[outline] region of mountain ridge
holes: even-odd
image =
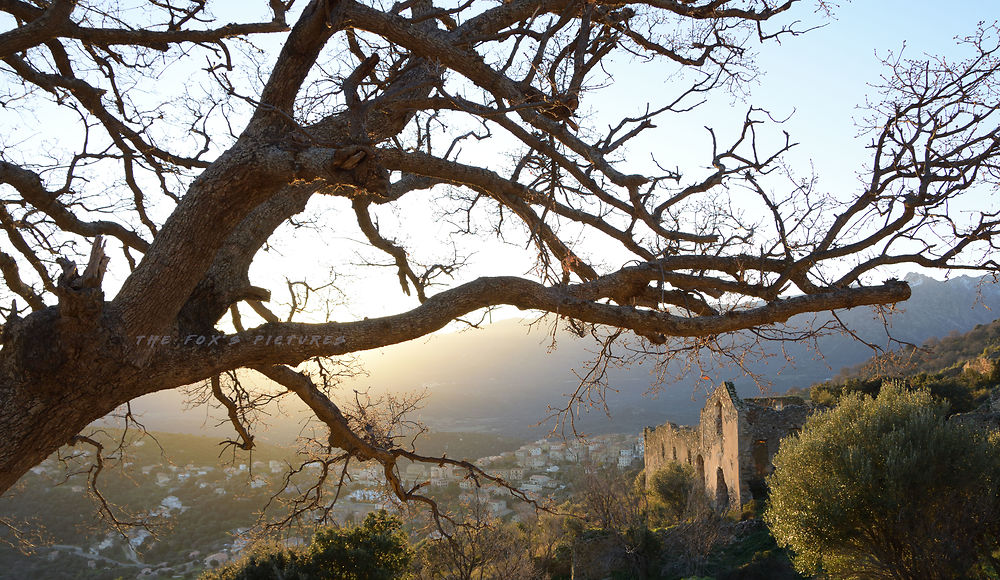
[[[442,334],[365,353],[359,357],[368,374],[344,380],[340,392],[426,392],[425,405],[416,415],[434,430],[475,431],[543,437],[553,425],[533,427],[547,416],[546,408],[566,405],[565,394],[575,390],[587,361],[593,359],[596,341],[582,339],[563,329],[553,330],[551,321],[528,327],[523,321],[505,320],[477,329]],[[912,298],[895,309],[886,326],[869,307],[838,311],[838,317],[864,341],[891,350],[900,343],[920,344],[932,337],[940,337],[954,331],[961,333],[993,320],[1000,305],[1000,289],[980,278],[964,276],[942,282],[916,273],[903,278],[912,286]],[[651,397],[642,397],[656,381],[652,361],[609,370],[610,393],[608,399],[611,418],[598,406],[582,417],[577,427],[592,433],[639,431],[643,426],[667,422],[694,423],[708,391],[725,380],[733,380],[742,396],[761,395],[761,387],[739,370],[705,360],[702,368],[691,368],[685,377],[665,385]],[[746,369],[763,377],[767,393],[779,393],[831,379],[840,369],[862,363],[873,355],[872,349],[849,335],[833,334],[818,338],[813,345],[797,342],[770,345],[762,358],[747,361]],[[829,314],[793,316],[790,327],[802,327],[811,318],[819,327],[835,321]],[[168,425],[179,425],[176,411],[159,412],[160,404],[132,405],[163,416]],[[283,438],[293,436],[298,426],[295,418],[274,421]],[[205,424],[218,422],[202,411],[199,421]],[[150,428],[164,429],[158,417]]]

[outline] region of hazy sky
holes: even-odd
[[[787,112],[794,108],[795,114],[787,125],[803,144],[803,153],[809,151],[824,179],[837,180],[839,174],[854,174],[867,158],[863,148],[871,139],[858,137],[853,119],[863,112],[858,110],[868,98],[877,99],[877,94],[867,85],[879,82],[880,75],[886,72],[880,60],[905,48],[904,57],[920,59],[927,55],[943,55],[958,59],[968,56],[968,50],[957,45],[956,38],[973,34],[980,21],[992,22],[1000,17],[1000,7],[995,0],[961,0],[945,3],[922,0],[878,0],[841,3],[834,13],[834,18],[825,27],[777,45],[769,45],[762,50],[760,64],[766,73],[760,86],[753,90],[753,98],[762,102],[779,102]]]

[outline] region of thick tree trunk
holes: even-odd
[[[106,261],[101,241],[98,237],[92,250],[90,260],[82,275],[67,261],[56,292],[60,300],[60,305],[34,312],[25,318],[11,318],[7,320],[0,338],[3,347],[0,351],[0,495],[24,474],[78,434],[90,423],[108,414],[120,405],[154,388],[155,381],[136,380],[139,369],[125,362],[124,341],[120,338],[118,317],[108,309],[100,286]]]
[[[32,467],[45,460],[61,446],[68,444],[89,425],[129,401],[148,393],[178,386],[165,377],[150,376],[148,367],[137,367],[127,361],[127,351],[116,330],[119,326],[114,317],[100,314],[105,306],[98,291],[88,295],[84,289],[82,297],[91,300],[90,316],[83,315],[75,308],[86,302],[80,295],[64,294],[63,305],[36,312],[27,317],[8,321],[3,333],[3,348],[0,352],[0,494],[2,494]]]
[[[8,489],[32,467],[40,463],[60,447],[68,443],[90,423],[113,411],[121,402],[110,392],[100,393],[90,389],[83,389],[71,384],[49,384],[27,383],[13,384],[7,379],[0,389],[0,495]]]

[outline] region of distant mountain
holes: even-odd
[[[903,377],[922,373],[931,374],[944,373],[950,375],[960,374],[965,368],[972,368],[982,373],[989,368],[989,361],[1000,358],[1000,317],[989,324],[977,324],[971,331],[961,334],[955,330],[943,337],[932,337],[917,347],[907,346],[878,357],[874,357],[858,365],[843,369],[833,380],[838,383],[854,378],[865,380],[875,377]]]
[[[369,375],[345,381],[342,392],[370,389],[374,391],[426,391],[425,406],[418,415],[435,430],[492,432],[520,437],[543,436],[552,425],[533,427],[547,416],[547,406],[561,407],[580,382],[574,372],[583,372],[587,361],[594,359],[595,341],[560,329],[553,333],[551,322],[529,327],[522,322],[504,320],[476,329],[441,334],[363,354],[360,358]],[[610,419],[598,407],[587,412],[578,427],[589,432],[630,432],[669,420],[681,423],[695,423],[706,393],[724,380],[733,380],[742,396],[759,395],[761,389],[738,368],[704,361],[703,368],[692,371],[678,383],[668,384],[654,397],[642,396],[654,382],[652,360],[627,368],[609,368],[610,384],[618,391],[609,394]],[[993,320],[1000,306],[1000,288],[966,276],[943,282],[912,273],[904,279],[911,284],[912,297],[889,318],[889,331],[895,339],[916,344],[954,332],[962,333]],[[850,336],[836,333],[817,340],[822,357],[808,344],[793,341],[766,345],[761,359],[744,361],[747,368],[771,384],[769,391],[778,392],[827,380],[844,368],[861,363],[874,355],[872,349]],[[869,307],[837,312],[838,317],[864,341],[892,350],[898,346],[887,339],[886,328]],[[155,429],[206,424],[204,410],[179,419],[176,399],[168,402],[169,395],[160,395],[160,402],[146,406],[146,419]],[[788,322],[791,327],[829,323],[833,318],[829,313],[795,317]],[[292,437],[301,426],[297,419],[271,419],[283,438]]]
[[[838,317],[863,340],[886,350],[896,350],[902,345],[897,341],[919,345],[933,337],[943,337],[950,333],[966,333],[977,325],[992,322],[1000,311],[1000,287],[979,278],[960,277],[945,281],[940,281],[918,274],[910,273],[903,279],[910,284],[912,295],[910,299],[897,305],[896,311],[888,319],[888,328],[868,307],[836,312]],[[776,365],[752,365],[753,370],[767,375],[773,382],[775,390],[784,391],[793,387],[806,387],[813,383],[830,379],[846,367],[854,366],[877,354],[869,347],[848,335],[834,334],[817,340],[822,358],[801,343],[786,344],[786,352],[795,362],[775,372]],[[827,313],[818,317],[817,322],[830,322],[834,318]],[[800,323],[807,317],[801,316],[789,320],[793,324]]]
[[[556,348],[552,349],[552,324],[531,329],[515,321],[502,321],[477,330],[436,335],[420,341],[387,348],[363,359],[371,374],[366,382],[376,387],[407,390],[426,388],[429,396],[422,416],[430,425],[466,430],[479,429],[518,433],[544,418],[547,405],[561,406],[579,383],[574,371],[580,372],[593,357],[594,339],[577,337],[567,331],[556,331]],[[1000,306],[1000,288],[969,276],[943,281],[912,273],[904,279],[911,284],[912,297],[888,318],[888,329],[869,307],[836,312],[841,321],[864,341],[890,350],[899,346],[888,339],[920,344],[932,337],[964,332],[993,320]],[[701,370],[689,374],[681,383],[667,384],[654,398],[642,397],[653,383],[652,361],[629,368],[609,370],[610,382],[618,391],[609,395],[612,419],[595,408],[583,419],[582,428],[593,432],[632,431],[668,420],[684,423],[695,423],[706,392],[724,380],[733,380],[743,396],[760,395],[760,387],[738,369],[702,362],[710,380],[701,379]],[[771,383],[769,391],[780,392],[832,378],[840,369],[866,361],[874,350],[847,334],[835,333],[817,339],[815,346],[799,342],[766,345],[762,359],[745,361],[747,368]],[[834,320],[828,313],[795,317],[789,321],[789,327],[805,327],[811,320],[816,327]]]

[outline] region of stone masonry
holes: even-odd
[[[799,397],[764,397],[740,399],[732,383],[727,382],[708,397],[697,427],[679,426],[673,423],[644,428],[645,456],[645,471],[647,478],[669,462],[685,463],[693,467],[697,478],[719,509],[741,506],[764,493],[764,479],[774,469],[771,460],[778,448],[781,439],[800,430],[812,408]]]

